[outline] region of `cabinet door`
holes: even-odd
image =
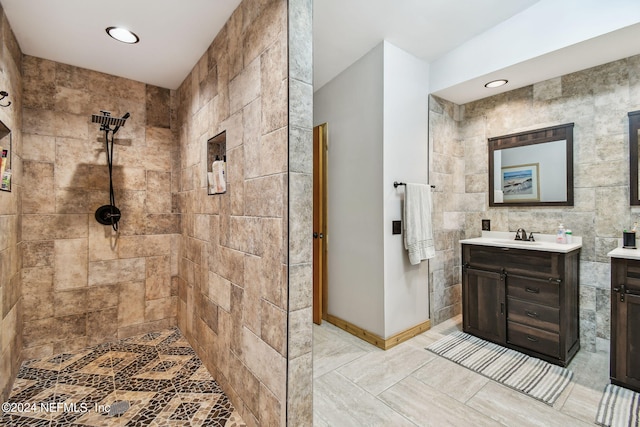
[[[616,346],[614,352],[615,358],[612,362],[612,377],[632,387],[637,390],[640,390],[640,341],[640,329],[638,324],[640,317],[640,295],[628,293],[612,292],[612,313],[614,318],[612,324],[612,346]]]
[[[470,333],[498,343],[504,343],[506,334],[505,309],[504,299],[505,291],[504,274],[467,267],[463,269],[463,331]]]

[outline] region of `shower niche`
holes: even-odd
[[[0,175],[1,181],[0,186],[0,190],[10,192],[11,190],[11,177],[12,173],[11,168],[11,152],[12,148],[11,131],[4,123],[0,121]]]
[[[227,180],[226,163],[226,131],[224,131],[211,138],[207,142],[207,187],[209,195],[221,194],[226,193]]]

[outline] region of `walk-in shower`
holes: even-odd
[[[115,205],[115,196],[113,186],[113,160],[114,138],[115,133],[123,126],[130,115],[128,112],[121,118],[112,117],[110,112],[101,110],[101,115],[92,115],[92,122],[97,123],[101,125],[100,130],[105,132],[105,147],[107,158],[109,177],[109,188],[110,200],[108,205],[104,205],[98,208],[95,213],[95,218],[100,224],[107,225],[111,225],[114,231],[118,232],[118,223],[121,217],[121,212]]]

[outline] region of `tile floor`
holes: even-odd
[[[599,402],[605,386],[609,381],[609,354],[580,351],[568,367],[574,374],[574,378],[552,407],[490,380],[424,349],[428,345],[449,332],[461,329],[459,316],[385,352],[325,322],[320,326],[314,324],[314,426],[395,426],[561,426],[593,426]]]
[[[228,427],[245,425],[231,403],[213,379],[177,328],[173,328],[94,347],[71,353],[60,354],[49,358],[25,361],[22,365],[8,402],[3,405],[0,420],[1,426],[37,426],[42,427],[93,426],[221,426]]]

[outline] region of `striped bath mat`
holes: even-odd
[[[432,344],[426,349],[502,384],[526,394],[547,404],[552,405],[571,380],[573,373],[569,370],[484,340],[468,334],[458,331],[444,337]]]
[[[595,423],[605,427],[632,426],[638,426],[640,418],[639,414],[640,394],[616,385],[608,384],[605,388],[599,407]]]

